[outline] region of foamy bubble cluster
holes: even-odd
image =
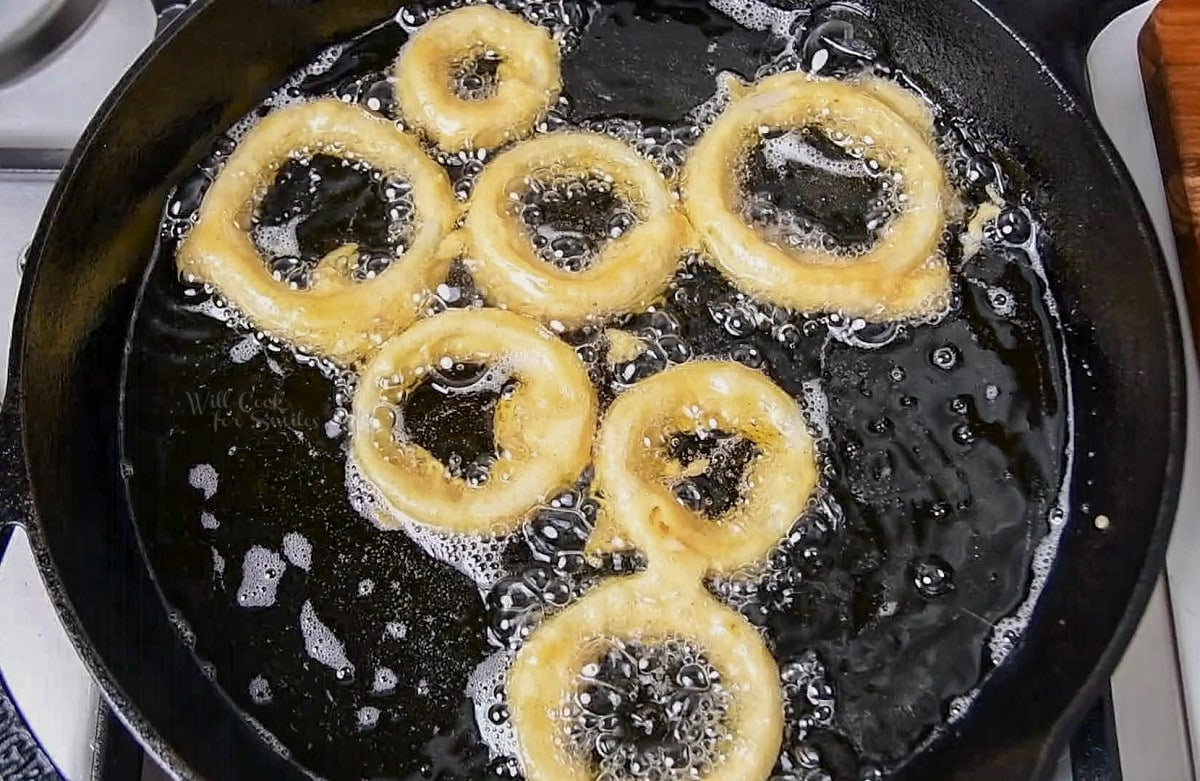
[[[647,123],[637,119],[621,117],[620,118],[590,119],[579,123],[584,130],[605,134],[630,145],[655,165],[666,179],[674,180],[680,172],[690,153],[704,130],[701,122],[692,118],[682,122],[667,124]],[[570,126],[569,122],[564,119],[561,125]]]
[[[810,431],[816,440],[826,440],[830,437],[829,416],[829,401],[820,379],[814,378],[803,382],[800,403],[810,427]]]
[[[195,648],[196,635],[188,621],[176,610],[168,610],[168,619],[173,628],[178,635],[185,646],[189,648]]]
[[[745,166],[745,192],[740,207],[743,217],[768,241],[789,251],[831,251],[850,258],[866,253],[881,230],[903,211],[905,195],[898,181],[899,175],[888,172],[868,156],[873,142],[834,133],[828,137],[807,130],[765,131],[753,163]],[[777,196],[780,183],[795,183],[787,189],[805,192],[816,188],[795,176],[817,170],[845,181],[864,183],[872,192],[862,207],[861,228],[852,228],[857,234],[865,230],[868,238],[843,241],[822,221],[788,204],[791,196]]]
[[[508,712],[506,689],[508,674],[515,655],[509,650],[500,650],[485,658],[473,671],[468,681],[466,692],[473,704],[475,720],[483,742],[488,748],[490,758],[513,757],[517,756],[517,740]]]
[[[781,675],[789,717],[795,720],[792,726],[797,732],[806,733],[811,726],[826,726],[831,722],[836,699],[834,689],[828,679],[825,667],[815,652],[806,650],[794,660],[784,663],[781,668]]]
[[[307,571],[311,568],[312,560],[312,545],[302,533],[293,531],[285,534],[282,541],[282,547],[284,555],[291,564],[302,570]]]
[[[339,681],[346,682],[354,678],[355,667],[346,656],[345,646],[330,627],[318,617],[311,601],[306,600],[301,607],[300,618],[300,628],[306,651],[310,658],[334,670]]]
[[[224,586],[223,582],[226,565],[225,559],[219,551],[215,547],[211,547],[210,550],[212,561],[212,567],[214,584],[218,587],[223,588]]]
[[[569,750],[573,750],[596,767],[598,778],[643,778],[661,781],[701,778],[722,759],[720,745],[728,736],[724,723],[733,700],[723,686],[720,674],[700,651],[681,639],[652,644],[610,639],[608,650],[582,668],[574,694],[561,710]]]
[[[262,343],[252,334],[244,337],[233,345],[230,349],[229,354],[230,360],[235,364],[242,364],[247,363],[262,351]]]
[[[205,500],[211,499],[218,489],[219,479],[216,469],[210,464],[202,463],[194,466],[188,471],[188,484],[201,492]]]
[[[275,605],[277,588],[286,567],[285,562],[277,552],[260,546],[253,546],[244,555],[242,569],[242,580],[236,595],[238,605],[242,607],[268,607]]]
[[[472,535],[453,535],[440,532],[412,518],[389,505],[363,476],[352,458],[347,458],[346,481],[351,505],[359,515],[387,531],[398,527],[430,557],[447,564],[466,576],[485,594],[507,575],[503,562],[503,553],[510,541],[510,537],[487,537]]]
[[[251,680],[248,687],[248,692],[253,703],[257,705],[265,705],[272,702],[273,696],[269,682],[263,676],[259,675]]]
[[[390,668],[386,666],[381,666],[375,669],[371,687],[371,693],[377,695],[387,695],[393,693],[398,684],[398,678],[395,672]]]
[[[615,194],[611,177],[606,175],[555,176],[547,180],[532,178],[527,180],[528,189],[519,194],[519,214],[531,243],[542,261],[568,271],[579,272],[591,267],[609,241],[620,237],[638,223],[639,219],[632,206],[625,203]]]
[[[809,14],[807,9],[790,10],[759,0],[712,0],[711,5],[731,18],[740,25],[750,30],[767,31],[781,38],[787,37],[793,28],[795,22]]]
[[[364,732],[372,730],[376,727],[381,716],[381,712],[379,708],[374,706],[364,706],[357,709],[355,714],[356,724],[360,732]]]

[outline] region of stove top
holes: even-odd
[[[1200,478],[1185,486],[1169,558],[1168,577],[1158,587],[1138,634],[1112,681],[1112,703],[1100,703],[1058,766],[1055,779],[1181,781],[1193,778],[1190,745],[1200,752],[1200,719],[1189,737],[1184,702],[1200,707],[1200,586],[1200,568],[1191,563],[1191,551],[1200,550]],[[99,9],[86,28],[64,44],[53,59],[22,80],[0,85],[0,346],[8,345],[21,256],[34,230],[59,167],[103,97],[152,37],[156,23],[150,0],[98,0]],[[62,776],[73,781],[125,781],[166,777],[150,760],[143,764],[126,739],[103,740],[104,733],[121,729],[99,709],[98,693],[54,615],[23,534],[18,531],[0,565],[0,670],[17,706]],[[1153,0],[1121,18],[1099,38],[1089,58],[1099,115],[1137,181],[1173,264],[1174,258],[1169,222],[1135,54],[1135,38],[1154,4]],[[12,29],[71,0],[0,0],[0,51],[13,34]],[[1189,458],[1200,458],[1200,388],[1192,361]],[[4,776],[5,756],[14,746],[5,729],[12,718],[0,703],[0,776]],[[1200,475],[1193,467],[1184,474]]]

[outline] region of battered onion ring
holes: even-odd
[[[915,94],[890,81],[879,78],[867,78],[857,82],[857,85],[905,119],[912,127],[922,132],[927,141],[932,145],[935,133],[934,128],[934,118],[930,107]]]
[[[607,412],[595,443],[594,460],[597,493],[603,498],[602,512],[589,545],[595,550],[635,547],[644,551],[651,561],[680,561],[697,556],[706,572],[729,573],[761,560],[787,534],[803,511],[817,483],[817,464],[813,441],[802,413],[795,401],[763,375],[736,362],[699,361],[672,368],[638,383],[618,397]],[[686,473],[667,451],[671,436],[713,431],[741,435],[755,444],[760,452],[745,468],[742,497],[732,509],[711,520],[682,506],[672,493],[672,484]]]
[[[470,270],[490,303],[548,322],[556,320],[568,328],[644,308],[660,297],[673,275],[690,237],[687,221],[677,208],[676,199],[655,167],[622,142],[600,134],[573,131],[534,138],[501,154],[486,167],[477,180],[465,220],[471,246]],[[640,223],[607,244],[590,267],[577,272],[560,269],[538,258],[510,195],[527,188],[530,177],[579,176],[596,173],[611,177],[614,192],[630,204]]]
[[[719,603],[705,591],[696,573],[683,573],[679,577],[653,567],[640,575],[605,582],[565,611],[554,616],[535,630],[517,654],[508,682],[508,703],[526,778],[530,781],[591,781],[595,776],[588,757],[573,749],[557,716],[572,693],[582,667],[596,658],[613,638],[652,644],[679,638],[694,642],[719,673],[732,701],[725,725],[728,736],[719,747],[720,761],[703,776],[704,781],[742,781],[768,778],[778,755],[782,740],[783,701],[777,665],[757,633],[742,616]]]
[[[514,14],[483,5],[454,10],[426,24],[402,50],[395,66],[395,94],[401,115],[442,149],[451,152],[472,148],[492,148],[528,135],[557,100],[561,87],[559,47],[545,29],[530,24]],[[479,101],[459,97],[453,90],[454,71],[463,61],[487,51],[499,55],[495,93]]]
[[[444,278],[450,259],[438,247],[457,218],[455,201],[446,172],[424,154],[416,140],[385,120],[334,99],[325,99],[282,110],[267,116],[245,136],[204,198],[197,222],[177,253],[177,265],[184,277],[209,283],[258,327],[314,353],[346,364],[361,358],[418,317],[425,292]],[[414,208],[412,241],[406,253],[374,279],[355,282],[347,274],[357,255],[356,245],[346,245],[331,252],[314,268],[308,288],[298,290],[274,279],[248,232],[253,215],[281,166],[290,159],[320,152],[367,163],[387,176],[401,177],[413,185]]]
[[[685,165],[683,188],[687,214],[719,267],[742,291],[775,304],[804,311],[840,311],[851,316],[878,319],[902,319],[932,314],[943,306],[949,289],[949,269],[938,251],[947,219],[949,185],[944,171],[912,102],[897,99],[895,91],[831,81],[815,81],[803,74],[785,73],[765,79],[733,100],[702,137]],[[764,240],[738,213],[740,159],[759,138],[762,129],[810,127],[830,128],[858,138],[871,137],[873,157],[882,165],[903,174],[907,202],[902,212],[884,227],[876,244],[862,256],[851,258],[823,249],[784,250]]]
[[[587,464],[597,416],[597,400],[585,368],[572,349],[531,320],[512,313],[495,310],[451,310],[419,322],[384,345],[361,374],[353,404],[354,425],[350,451],[363,476],[375,487],[384,501],[400,515],[447,532],[470,534],[503,534],[519,526],[530,511],[557,490],[572,485]],[[498,400],[492,428],[500,456],[494,463],[488,480],[478,487],[446,474],[446,467],[432,454],[412,441],[396,441],[395,406],[445,360],[499,366],[518,382],[515,392]],[[379,518],[379,523],[395,525],[398,519]]]

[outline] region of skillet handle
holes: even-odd
[[[1088,50],[1094,40],[1107,25],[1122,14],[1142,4],[1146,0],[978,0],[981,4],[1025,39],[1050,68],[1077,96],[1090,102],[1090,91],[1086,60]]]

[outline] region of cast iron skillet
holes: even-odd
[[[282,77],[332,40],[346,38],[380,18],[376,0],[198,0],[138,62],[102,107],[60,178],[30,252],[18,304],[7,394],[0,419],[0,464],[7,488],[0,502],[0,523],[26,527],[44,579],[71,637],[119,716],[168,769],[185,778],[300,778],[304,773],[268,746],[203,674],[172,624],[140,552],[121,480],[117,438],[118,392],[126,331],[167,191],[201,156],[217,133],[252,108]],[[1084,52],[1096,33],[1135,0],[881,0],[878,19],[898,61],[962,105],[1033,170],[1044,187],[1059,258],[1048,270],[1065,322],[1077,410],[1075,451],[1093,456],[1078,459],[1071,477],[1073,512],[1056,567],[1021,646],[992,676],[970,712],[902,770],[903,779],[1012,779],[1045,777],[1070,731],[1106,681],[1136,626],[1160,568],[1177,500],[1183,455],[1184,395],[1182,348],[1170,282],[1150,225],[1128,177],[1086,101]],[[1085,503],[1114,520],[1103,532],[1079,508]]]

